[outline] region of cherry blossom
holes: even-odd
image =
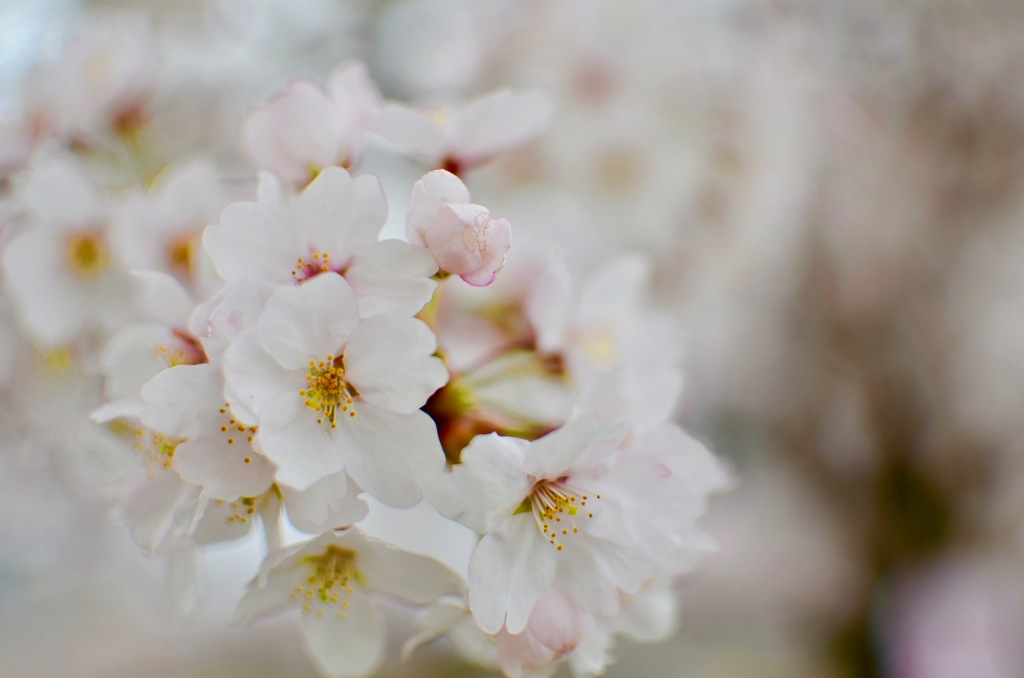
[[[410,201],[407,225],[407,237],[411,243],[427,248],[437,261],[441,270],[458,276],[476,287],[489,285],[503,266],[510,243],[511,226],[506,218],[492,218],[486,208],[470,203],[468,190],[459,178],[443,169],[427,173],[414,187]]]
[[[421,321],[391,313],[360,321],[354,290],[339,276],[325,274],[297,287],[284,287],[273,294],[258,322],[238,336],[224,355],[228,399],[241,422],[259,426],[259,443],[263,452],[278,466],[277,479],[302,490],[326,476],[344,470],[374,497],[394,506],[411,506],[420,499],[419,483],[440,471],[443,459],[433,422],[419,409],[448,376],[441,362],[433,356],[437,339]]]
[[[338,532],[327,532],[315,539],[268,555],[259,577],[251,583],[236,612],[236,618],[249,623],[290,608],[302,611],[301,631],[310,657],[324,675],[338,678],[368,676],[378,668],[383,658],[385,637],[384,618],[371,601],[374,595],[383,594],[414,605],[428,605],[443,596],[459,593],[463,585],[458,575],[439,562],[424,556],[407,553],[386,543],[367,537],[357,527]]]

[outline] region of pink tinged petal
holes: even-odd
[[[340,613],[331,608],[325,609],[322,617],[317,614],[319,608],[315,605],[311,612],[303,612],[301,627],[308,653],[319,671],[324,675],[333,678],[360,678],[373,674],[383,661],[385,633],[384,619],[371,604],[367,596],[358,590],[345,598],[349,604],[343,619],[339,617]]]
[[[327,90],[337,106],[345,111],[348,123],[359,131],[366,125],[372,112],[380,107],[381,95],[365,64],[357,60],[345,62],[333,70],[328,79]]]
[[[264,454],[278,466],[277,475],[278,480],[299,490],[304,490],[320,480],[344,469],[343,458],[344,439],[326,421],[322,424],[317,422],[318,413],[306,406],[298,393],[282,393],[269,400],[260,420],[259,442]]]
[[[507,90],[501,90],[476,100],[452,114],[449,126],[449,134],[455,145],[452,154],[465,164],[473,164],[503,151],[520,145],[541,134],[548,126],[553,115],[553,108],[550,98],[541,92],[514,92]]]
[[[516,438],[492,434],[476,436],[462,452],[462,462],[427,487],[428,499],[440,513],[481,533],[491,530],[502,520],[513,513],[530,493],[533,483],[522,468],[530,442]]]
[[[250,113],[242,122],[243,146],[252,163],[261,169],[272,171],[290,184],[303,185],[310,179],[314,171],[339,164],[347,160],[350,154],[350,133],[343,116],[334,102],[317,84],[303,79],[292,83],[285,92],[272,99],[266,107]]]
[[[549,588],[536,603],[530,616],[528,630],[541,643],[552,650],[556,657],[562,657],[573,651],[580,640],[582,629],[580,614],[576,607],[566,595],[556,588]]]
[[[304,490],[298,490],[287,485],[281,485],[290,522],[301,531],[312,534],[319,534],[327,530],[358,522],[367,516],[368,508],[367,503],[358,497],[359,489],[354,483],[349,483],[344,472],[330,475],[318,481]]]
[[[359,554],[357,565],[372,589],[383,592],[409,603],[424,605],[432,603],[442,596],[461,594],[465,587],[461,577],[446,565],[430,557],[408,553],[385,542],[369,538],[353,539],[346,534],[339,542],[345,544],[350,541]]]
[[[297,392],[306,386],[304,372],[286,370],[266,352],[260,341],[257,328],[253,327],[241,333],[229,347],[223,356],[225,380],[225,400],[231,403],[232,410],[241,421],[250,425],[259,423],[260,414],[268,401],[283,391],[293,393],[296,399],[300,397]]]
[[[420,410],[405,414],[386,412],[358,400],[355,406],[356,416],[339,422],[336,431],[347,440],[344,449],[346,469],[351,477],[370,494],[383,503],[396,508],[409,508],[420,501],[422,484],[438,476],[444,468],[444,455],[439,442],[435,422]]]
[[[465,204],[470,202],[469,191],[458,177],[444,170],[435,170],[426,174],[414,185],[410,199],[407,220],[407,238],[411,244],[425,246],[425,233],[431,228],[431,224],[437,217],[438,211],[443,204]]]
[[[575,313],[576,297],[576,285],[563,256],[551,256],[547,268],[531,285],[525,301],[525,312],[537,336],[537,346],[540,351],[546,353],[558,352],[565,349],[568,337],[569,325]]]
[[[206,228],[203,237],[203,244],[219,275],[228,282],[252,276],[263,278],[278,284],[290,283],[293,279],[291,273],[299,257],[306,253],[301,252],[288,215],[282,203],[261,203],[242,202],[230,205],[221,214],[219,223]],[[274,183],[263,174],[262,183]]]
[[[436,282],[430,279],[439,269],[434,258],[426,249],[398,240],[385,240],[373,244],[359,252],[345,271],[345,277],[356,292],[361,316],[365,318],[387,312],[397,312],[409,316],[416,314],[429,302],[437,286]]]
[[[439,161],[445,152],[445,139],[443,131],[431,117],[425,113],[396,104],[390,103],[383,106],[371,119],[369,129],[387,142],[398,147],[403,151],[423,157],[432,163]]]
[[[338,265],[343,265],[354,251],[377,241],[381,230],[387,220],[388,209],[385,195],[376,175],[364,174],[353,177],[343,168],[329,168],[322,171],[297,199],[294,208],[300,239],[320,253],[327,252]]]
[[[396,314],[381,314],[363,321],[353,332],[344,351],[345,379],[356,388],[362,400],[387,411],[409,413],[418,410],[434,392],[448,381],[448,374],[442,362],[433,355],[437,347],[437,338],[424,322]]]
[[[215,499],[230,500],[240,497],[255,497],[266,491],[274,481],[275,468],[265,457],[253,451],[251,445],[246,442],[245,433],[240,433],[238,438],[233,438],[234,444],[228,443],[228,433],[218,432],[199,436],[180,444],[175,451],[174,467],[186,482],[203,487],[207,495]]]
[[[223,378],[219,368],[210,364],[182,365],[167,369],[154,376],[142,389],[141,397],[146,406],[141,415],[143,423],[148,427],[167,435],[185,438],[207,433],[223,404]]]
[[[469,568],[469,602],[477,623],[487,633],[497,633],[504,625],[510,633],[516,634],[524,631],[535,603],[554,579],[556,566],[556,552],[542,536],[531,513],[521,513],[509,517],[484,536],[473,553]]]
[[[708,494],[726,489],[733,484],[734,478],[722,462],[711,453],[705,445],[676,425],[666,423],[651,430],[631,444],[631,448],[646,453],[668,468],[672,476],[670,481],[677,489],[677,496],[685,497],[687,515],[698,516],[705,509]]]
[[[281,288],[271,296],[257,326],[261,342],[267,353],[288,370],[307,370],[310,359],[325,360],[328,355],[339,356],[346,340],[359,323],[358,307],[354,291],[343,278],[335,274],[319,275],[302,285]]]
[[[169,275],[155,271],[132,271],[132,279],[135,289],[135,304],[145,318],[172,328],[185,328],[194,306],[188,293],[179,282]]]
[[[503,268],[510,245],[511,235],[511,226],[507,219],[501,218],[495,218],[488,221],[482,232],[475,229],[471,232],[467,231],[463,234],[464,242],[475,238],[479,261],[475,270],[460,275],[465,282],[475,286],[486,286],[491,284],[499,271]]]

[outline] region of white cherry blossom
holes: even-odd
[[[663,470],[646,457],[619,453],[626,432],[618,427],[598,426],[592,419],[580,418],[533,442],[491,434],[476,437],[462,453],[462,462],[431,486],[430,498],[440,512],[485,535],[473,553],[469,571],[469,602],[478,623],[486,632],[497,633],[503,626],[511,634],[522,633],[539,598],[554,582],[578,605],[595,614],[610,615],[619,610],[619,591],[638,592],[654,571],[657,556],[671,551],[678,539],[672,528],[673,517],[660,505]]]
[[[394,506],[411,506],[420,500],[420,483],[442,470],[443,458],[433,421],[419,409],[430,395],[447,381],[447,371],[435,356],[436,338],[421,321],[391,313],[360,321],[353,289],[339,276],[325,274],[297,287],[284,287],[275,292],[258,322],[238,336],[224,355],[228,399],[241,422],[259,426],[259,446],[278,467],[277,479],[302,490],[328,475],[344,470],[362,487],[379,500]]]
[[[301,188],[325,168],[336,166],[353,167],[361,154],[365,128],[372,114],[379,106],[380,94],[362,62],[355,61],[340,65],[330,76],[326,91],[310,80],[297,80],[291,83],[286,91],[272,98],[266,106],[250,113],[242,123],[243,144],[247,154],[257,168],[273,172],[288,184]]]
[[[328,532],[313,540],[268,555],[259,577],[251,583],[236,612],[236,618],[248,623],[292,608],[302,612],[301,629],[307,651],[321,673],[333,678],[369,676],[381,665],[385,638],[384,618],[373,603],[373,596],[381,594],[418,606],[427,605],[446,595],[458,594],[464,587],[460,577],[441,563],[430,558],[405,552],[386,543],[368,537],[355,527],[342,532]]]
[[[459,175],[504,151],[517,147],[537,136],[548,126],[553,111],[550,100],[541,92],[500,90],[457,107],[418,110],[394,103],[385,104],[373,118],[371,129],[384,139],[436,169],[445,169]]]
[[[421,248],[396,240],[379,241],[378,237],[387,217],[387,203],[378,179],[371,175],[352,176],[343,168],[327,168],[294,199],[286,198],[277,179],[268,174],[261,175],[257,202],[235,203],[223,211],[219,224],[208,227],[204,237],[204,245],[221,277],[230,284],[243,279],[257,278],[276,285],[297,285],[326,273],[341,274],[357,292],[361,313],[364,317],[388,311],[400,311],[408,315],[418,312],[429,300],[437,284],[429,278],[438,270],[432,257]]]

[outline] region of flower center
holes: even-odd
[[[223,500],[216,500],[216,505],[221,506],[228,505],[230,512],[226,519],[226,523],[231,524],[238,523],[243,524],[247,524],[253,520],[256,509],[257,497],[242,497],[232,502],[228,502]]]
[[[532,511],[536,522],[551,544],[563,551],[564,545],[561,538],[579,532],[576,522],[577,516],[593,518],[593,512],[586,508],[591,496],[567,484],[568,477],[562,477],[555,480],[542,479],[536,482],[530,494],[516,512]],[[600,494],[594,494],[595,499],[601,499]]]
[[[322,273],[328,272],[332,270],[330,262],[330,254],[325,252],[321,253],[314,250],[309,260],[301,257],[297,260],[296,266],[292,271],[292,276],[297,284],[304,282]]]
[[[172,240],[166,247],[165,254],[168,263],[171,269],[180,276],[187,277],[192,274],[194,262],[195,234],[191,233],[186,233]]]
[[[320,605],[329,607],[336,606],[340,608],[336,616],[342,620],[346,618],[349,601],[341,598],[347,597],[354,593],[353,582],[366,587],[365,580],[355,566],[357,552],[335,545],[330,545],[323,553],[304,557],[299,561],[310,568],[311,572],[304,585],[297,586],[295,590],[289,597],[293,600],[305,599],[304,609],[307,613],[313,610],[313,603],[319,601]],[[327,614],[322,607],[315,613],[322,618]]]
[[[304,397],[306,406],[322,415],[317,419],[317,423],[323,423],[325,419],[330,422],[331,428],[337,428],[336,419],[338,412],[347,413],[349,417],[355,417],[356,413],[353,407],[353,396],[357,394],[355,390],[344,378],[345,371],[341,357],[336,358],[329,354],[325,360],[317,361],[311,360],[306,378],[307,388],[300,390],[299,394]]]
[[[106,265],[107,257],[105,242],[99,233],[92,231],[81,231],[68,237],[67,246],[68,260],[73,271],[81,277],[94,277],[103,271]]]
[[[170,438],[151,430],[140,429],[135,431],[136,441],[134,447],[135,451],[142,453],[144,457],[144,463],[149,478],[155,478],[159,469],[171,469],[173,465],[173,460],[177,446],[182,441]]]
[[[209,362],[204,348],[198,339],[189,334],[175,328],[172,333],[177,341],[171,348],[165,345],[158,346],[156,350],[167,362],[169,367],[181,365],[195,365]]]

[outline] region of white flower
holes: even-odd
[[[373,118],[370,128],[387,141],[438,169],[446,169],[457,175],[503,152],[520,145],[539,135],[547,126],[553,113],[549,99],[543,93],[500,90],[470,102],[460,108],[416,110],[394,103],[385,105]]]
[[[108,232],[109,222],[108,207],[96,189],[72,162],[55,161],[33,172],[22,193],[27,212],[25,229],[14,237],[4,250],[2,260],[10,300],[20,320],[36,341],[51,347],[68,343],[86,329],[111,330],[127,321],[130,300],[127,272],[113,257]]]
[[[352,167],[359,157],[363,143],[364,129],[372,113],[379,105],[379,92],[361,62],[350,62],[339,67],[329,78],[327,92],[309,80],[295,80],[285,92],[275,97],[264,107],[250,113],[242,123],[243,145],[251,160],[259,169],[271,171],[293,186],[303,187],[324,168],[335,166]]]
[[[681,360],[682,336],[672,317],[649,308],[647,287],[650,270],[648,262],[638,257],[624,256],[613,260],[583,285],[579,283],[562,256],[551,256],[547,270],[533,282],[525,302],[526,314],[536,333],[537,349],[543,354],[561,355],[571,376],[579,383],[585,383],[590,377],[625,364],[639,371],[644,378],[659,381],[658,391],[671,392],[674,387],[664,382],[665,369],[675,366]]]
[[[224,355],[228,400],[241,421],[258,425],[261,450],[278,466],[277,479],[302,490],[326,476],[344,470],[366,491],[389,505],[405,507],[420,501],[420,481],[439,472],[444,464],[434,422],[419,409],[430,395],[447,381],[447,371],[435,356],[436,338],[421,321],[391,313],[360,321],[353,289],[338,275],[323,275],[297,287],[280,288],[271,298],[257,324],[239,335]]]
[[[311,541],[268,555],[260,576],[251,584],[236,613],[237,619],[248,622],[291,608],[302,610],[301,629],[309,655],[322,673],[333,678],[369,676],[382,662],[385,639],[384,619],[372,603],[371,594],[381,593],[415,605],[428,605],[442,596],[459,593],[463,585],[458,575],[434,559],[404,552],[383,542],[367,537],[355,527],[343,532],[329,532]]]
[[[410,201],[407,225],[407,236],[410,242],[428,249],[442,270],[461,277],[474,286],[488,286],[503,266],[510,243],[510,224],[506,218],[491,218],[489,211],[481,206],[469,203],[469,192],[458,177],[444,170],[436,170],[427,174],[414,185]]]
[[[476,620],[485,631],[496,634],[503,626],[513,635],[522,632],[538,599],[554,582],[579,606],[595,614],[610,615],[619,610],[619,591],[637,592],[651,575],[658,555],[671,551],[678,539],[673,530],[672,517],[660,506],[663,470],[644,455],[619,454],[625,433],[621,428],[603,427],[586,418],[573,420],[549,435],[532,442],[490,434],[476,437],[462,452],[462,463],[431,486],[430,498],[441,513],[485,534],[472,555],[469,571],[469,602]]]
[[[215,221],[228,200],[218,170],[209,161],[199,160],[169,168],[158,176],[158,183],[150,192],[131,195],[117,212],[112,231],[112,247],[122,261],[129,262],[133,268],[159,271],[173,275],[186,285],[194,281],[210,285],[211,272],[209,261],[202,257],[201,235],[204,228]]]
[[[128,130],[144,121],[147,109],[156,87],[159,58],[156,39],[149,23],[140,17],[121,13],[94,19],[66,44],[57,59],[41,65],[28,81],[29,106],[41,124],[59,134],[87,138]]]
[[[358,294],[360,311],[364,317],[387,311],[400,311],[408,315],[416,314],[429,300],[437,285],[430,278],[436,271],[436,264],[427,252],[418,247],[396,240],[377,241],[387,217],[387,203],[379,181],[372,175],[352,176],[342,168],[327,168],[294,200],[286,200],[278,181],[268,173],[261,176],[257,203],[236,203],[225,209],[218,224],[208,228],[204,236],[204,245],[218,272],[229,283],[255,278],[277,285],[296,285],[331,271],[344,277]]]

